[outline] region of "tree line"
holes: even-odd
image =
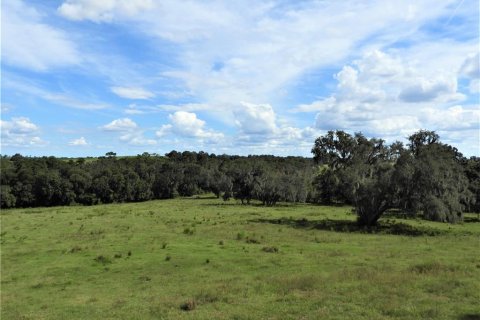
[[[247,205],[254,199],[269,207],[279,202],[306,202],[324,204],[348,204],[353,206],[360,224],[369,226],[374,225],[386,210],[397,209],[412,215],[422,213],[425,218],[438,221],[455,222],[461,220],[464,210],[480,212],[480,161],[478,157],[466,158],[453,147],[441,142],[435,132],[422,130],[409,137],[409,142],[405,147],[400,141],[387,145],[384,140],[376,138],[369,139],[360,133],[350,134],[343,131],[331,131],[315,140],[312,150],[314,158],[294,157],[279,157],[264,155],[247,157],[209,154],[204,152],[182,152],[172,151],[164,156],[146,153],[132,157],[117,157],[114,152],[108,152],[104,157],[71,159],[47,157],[2,156],[0,160],[1,208],[49,206],[78,204],[91,205],[103,203],[144,201],[210,193],[227,201],[233,197]]]
[[[26,157],[19,155],[1,157],[1,208],[49,206],[78,204],[89,205],[118,202],[135,202],[156,199],[166,199],[181,196],[186,197],[210,192],[226,200],[234,198],[246,204],[255,199],[266,205],[275,205],[278,201],[297,202],[306,202],[311,194],[310,178],[314,171],[314,164],[312,159],[297,157],[251,156],[246,157],[210,154],[203,152],[181,152],[173,151],[163,156],[146,153],[132,157],[117,157],[114,152],[108,152],[104,157],[84,159],[64,159],[52,157]]]

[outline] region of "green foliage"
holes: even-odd
[[[264,204],[273,205],[279,200],[294,202],[302,202],[306,200],[310,182],[308,173],[314,165],[310,159],[295,157],[282,158],[270,156],[241,157],[209,154],[202,152],[180,152],[172,151],[164,157],[144,153],[135,157],[118,157],[111,151],[104,157],[87,161],[80,159],[76,161],[51,157],[33,158],[16,155],[12,157],[2,157],[0,164],[2,169],[0,176],[5,195],[1,208],[14,207],[25,207],[67,205],[74,203],[89,205],[101,203],[113,203],[146,201],[153,199],[169,199],[178,196],[192,196],[212,192],[218,197],[228,200],[233,197],[247,204],[261,196],[266,189],[259,189],[259,182],[263,180],[265,187],[270,186],[277,188],[274,201],[266,200]]]
[[[3,185],[1,186],[0,187],[0,194],[1,208],[11,208],[15,207],[16,201],[16,199],[12,192],[11,187],[7,185]]]
[[[464,167],[465,159],[455,148],[439,142],[439,137],[435,132],[422,130],[409,137],[409,149],[404,149],[401,143],[396,142],[387,147],[381,139],[367,139],[359,132],[353,136],[341,131],[330,131],[324,136],[318,138],[312,150],[316,161],[323,166],[314,181],[316,188],[316,198],[322,203],[344,202],[354,205],[359,224],[369,226],[375,225],[380,217],[387,209],[396,208],[412,213],[423,212],[425,218],[432,220],[453,223],[462,220],[462,213],[466,204],[476,203],[476,197],[469,189],[476,191],[475,183],[467,180]],[[475,177],[475,170],[470,170],[471,175]]]

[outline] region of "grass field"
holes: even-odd
[[[468,216],[465,223],[455,225],[387,217],[381,219],[382,227],[372,233],[356,229],[350,208],[303,205],[281,205],[270,209],[255,205],[247,206],[206,197],[198,199],[178,199],[129,204],[117,204],[88,207],[66,207],[1,210],[1,319],[8,319],[480,319],[480,224],[474,215]]]

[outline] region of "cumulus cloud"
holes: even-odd
[[[442,96],[448,95],[453,96],[457,91],[457,83],[456,78],[451,77],[449,78],[444,77],[440,77],[432,80],[423,78],[417,79],[414,84],[409,86],[405,88],[400,92],[399,97],[402,101],[411,103],[428,101],[432,101]]]
[[[105,131],[116,132],[120,133],[119,141],[126,144],[134,146],[148,146],[155,145],[157,141],[144,137],[144,131],[134,121],[129,118],[120,118],[122,119],[117,119],[99,128]]]
[[[43,22],[43,17],[38,11],[19,0],[7,0],[2,2],[1,19],[2,17],[2,28],[1,32],[2,38],[2,63],[37,71],[45,71],[53,67],[60,67],[78,64],[81,60],[80,55],[75,45],[69,38],[68,34]]]
[[[334,76],[337,81],[337,88],[331,96],[310,103],[297,106],[294,112],[316,112],[315,127],[321,130],[343,129],[349,131],[361,131],[369,135],[397,139],[401,139],[422,128],[447,131],[462,130],[474,130],[479,123],[478,106],[467,106],[457,105],[453,107],[449,105],[453,102],[460,102],[466,97],[458,91],[456,75],[440,69],[433,73],[431,69],[426,70],[417,64],[398,56],[375,50],[345,66]]]
[[[129,131],[137,129],[137,125],[135,122],[128,118],[124,118],[120,119],[117,119],[101,127],[103,130],[108,131]]]
[[[38,135],[39,131],[39,127],[35,124],[31,122],[29,118],[23,117],[15,117],[8,121],[4,120],[0,120],[1,134],[1,145],[4,147],[18,147],[41,146],[48,144],[49,143],[41,139]]]
[[[215,140],[216,139],[223,139],[224,135],[221,133],[211,130],[205,128],[205,121],[199,119],[195,113],[188,112],[184,111],[178,111],[174,113],[169,115],[170,124],[166,124],[161,127],[156,133],[157,137],[163,137],[169,134],[174,134],[185,137],[194,138]]]
[[[268,104],[258,104],[242,102],[240,107],[237,108],[234,113],[235,117],[235,122],[239,130],[237,135],[234,137],[235,143],[241,146],[250,146],[267,151],[277,153],[281,150],[285,151],[290,150],[309,150],[315,137],[319,135],[319,131],[311,127],[300,128],[293,126],[287,121],[282,121],[285,119],[278,119],[273,107]]]
[[[73,146],[84,146],[88,145],[88,143],[84,137],[80,137],[80,138],[72,140],[68,143],[68,145]]]
[[[271,105],[267,104],[257,104],[242,102],[240,107],[234,112],[235,116],[235,122],[241,132],[248,134],[266,134],[273,133],[277,130],[276,121],[276,116],[274,111]]]
[[[471,108],[466,108],[460,105],[456,105],[442,110],[431,108],[425,108],[421,110],[419,116],[423,123],[427,124],[428,127],[435,128],[438,130],[449,131],[474,130],[478,130],[480,123],[480,106],[473,106]]]
[[[106,0],[102,1],[88,0],[66,0],[58,9],[59,13],[66,18],[77,21],[84,20],[90,20],[96,22],[107,22],[112,21],[116,16],[125,17],[129,17],[134,15],[141,11],[146,10],[152,7],[152,0]]]
[[[134,87],[111,87],[112,92],[119,96],[120,97],[128,99],[133,99],[137,100],[148,99],[153,98],[155,95],[151,92],[142,88]]]

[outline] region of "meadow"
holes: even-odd
[[[376,230],[358,229],[350,207],[282,203],[274,207],[265,207],[258,204],[242,205],[234,201],[225,202],[214,197],[204,196],[138,203],[1,210],[1,319],[464,319],[480,319],[480,223],[475,215],[467,214],[464,222],[454,225],[407,218],[394,213],[384,216]]]

